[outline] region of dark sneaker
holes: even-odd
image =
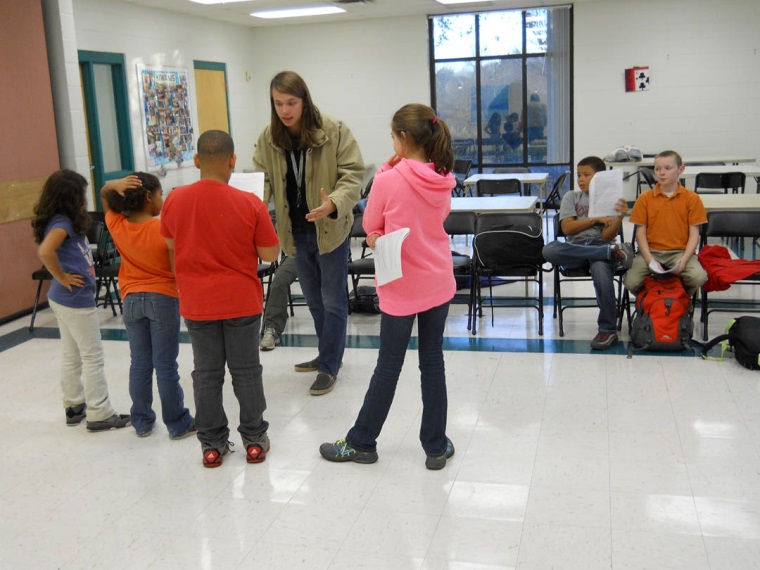
[[[295,365],[294,368],[296,372],[305,372],[318,371],[318,367],[319,361],[318,357],[310,361],[301,363]]]
[[[614,344],[618,342],[618,337],[616,333],[612,332],[599,332],[594,338],[591,342],[591,348],[595,350],[606,350],[613,346]]]
[[[364,464],[370,464],[378,461],[378,456],[376,451],[371,452],[359,451],[350,446],[344,438],[333,443],[324,443],[320,446],[319,450],[322,457],[331,462],[354,462]]]
[[[253,464],[262,462],[266,459],[266,455],[270,448],[270,441],[266,433],[260,436],[256,441],[247,441],[245,442],[247,454],[246,457],[247,462]]]
[[[305,372],[318,371],[319,367],[319,359],[318,357],[310,361],[301,363],[295,365],[294,368],[296,372]],[[340,369],[343,365],[343,362],[340,363]]]
[[[195,435],[197,432],[194,422],[187,430],[178,434],[174,435],[170,435],[170,440],[179,440]]]
[[[626,242],[621,244],[613,244],[612,249],[614,257],[618,262],[619,266],[627,270],[632,266],[633,260],[635,255],[632,246]]]
[[[135,431],[137,436],[142,438],[150,436],[153,431],[155,427],[155,422],[148,427],[148,428],[140,430],[141,429],[136,429]]]
[[[310,389],[310,395],[322,395],[331,392],[335,385],[337,377],[329,374],[320,372],[316,378]]]
[[[439,470],[445,467],[447,460],[453,456],[455,452],[455,449],[451,441],[447,436],[446,441],[446,449],[444,454],[436,456],[430,455],[426,457],[425,465],[428,470]]]
[[[105,420],[97,421],[87,421],[87,430],[93,432],[108,431],[112,429],[120,429],[131,425],[130,416],[129,414],[115,414]]]
[[[86,405],[87,404],[83,403],[75,406],[67,407],[65,411],[66,418],[66,422],[67,426],[76,426],[80,424],[85,419],[86,413]]]
[[[280,337],[278,333],[272,328],[266,328],[262,339],[259,345],[259,349],[262,351],[269,351],[273,350],[276,346],[280,344]],[[296,365],[296,370],[297,370],[300,365]]]
[[[219,448],[214,448],[208,447],[203,450],[203,466],[207,468],[215,468],[221,466],[222,462],[222,457],[229,452],[233,451],[229,448],[234,445],[232,442],[228,442]]]

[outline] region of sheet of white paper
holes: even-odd
[[[594,218],[599,217],[614,217],[620,215],[615,209],[616,202],[623,197],[623,189],[622,170],[618,169],[613,169],[604,171],[598,172],[593,176],[589,185],[589,201],[590,205],[588,217]]]
[[[237,189],[255,194],[257,196],[262,200],[264,196],[264,172],[254,172],[252,173],[232,173],[229,183],[229,185]]]
[[[378,238],[375,243],[374,256],[375,254],[375,272],[378,287],[384,285],[402,277],[401,250],[403,242],[410,232],[410,228],[401,228]]]
[[[664,268],[657,260],[653,258],[649,264],[649,268],[653,273],[660,274],[665,274],[669,272],[669,270]]]

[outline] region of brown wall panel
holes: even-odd
[[[3,128],[3,143],[0,147],[0,269],[0,319],[32,307],[36,285],[31,280],[31,273],[40,266],[30,226],[31,207],[39,194],[40,185],[50,173],[59,168],[59,162],[41,2],[37,1],[0,0],[0,78],[0,123]]]

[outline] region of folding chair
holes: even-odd
[[[562,283],[593,282],[590,271],[590,266],[587,262],[583,267],[567,267],[563,265],[551,265],[554,273],[554,302],[553,317],[558,319],[560,337],[564,336],[563,317],[564,311],[571,308],[598,308],[597,296],[589,297],[578,296],[566,297],[562,295]],[[623,277],[627,271],[623,268],[616,268],[613,272],[615,283],[617,287],[617,323],[616,327],[619,332],[622,328],[623,316],[625,313],[630,329],[631,321],[630,298],[623,284]],[[554,230],[556,238],[566,238],[558,216],[554,217]],[[622,223],[618,235],[621,243],[625,242]]]
[[[720,238],[724,240],[741,240],[742,250],[744,238],[749,238],[753,244],[760,235],[760,211],[736,210],[724,210],[722,211],[712,211],[707,213],[708,223],[703,225],[702,238],[702,246],[706,245],[709,238]],[[731,312],[754,313],[760,312],[760,300],[752,299],[710,299],[703,286],[701,290],[701,313],[700,317],[703,324],[703,340],[708,340],[709,315],[713,312]],[[760,271],[746,278],[733,282],[730,286],[760,286]]]
[[[517,179],[510,178],[508,179],[482,179],[477,182],[477,196],[492,195],[500,195],[513,194],[522,195],[522,187],[521,182]]]
[[[482,308],[489,305],[494,325],[494,307],[529,307],[538,310],[538,334],[543,335],[543,266],[544,260],[541,253],[544,244],[541,223],[541,216],[537,213],[485,213],[477,216],[475,234],[473,241],[474,256],[473,267],[472,334],[476,334],[478,316],[482,316]],[[493,280],[499,278],[498,284],[524,283],[526,288],[525,296],[493,297]],[[484,301],[482,297],[482,280],[487,282],[489,290],[488,299]],[[528,294],[528,286],[535,282],[538,293],[534,296]]]

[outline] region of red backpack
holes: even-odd
[[[691,299],[685,290],[680,276],[645,276],[642,289],[636,296],[636,310],[632,326],[629,356],[633,353],[634,348],[639,349],[663,351],[675,351],[692,350],[691,341],[693,330],[693,323],[691,315]]]

